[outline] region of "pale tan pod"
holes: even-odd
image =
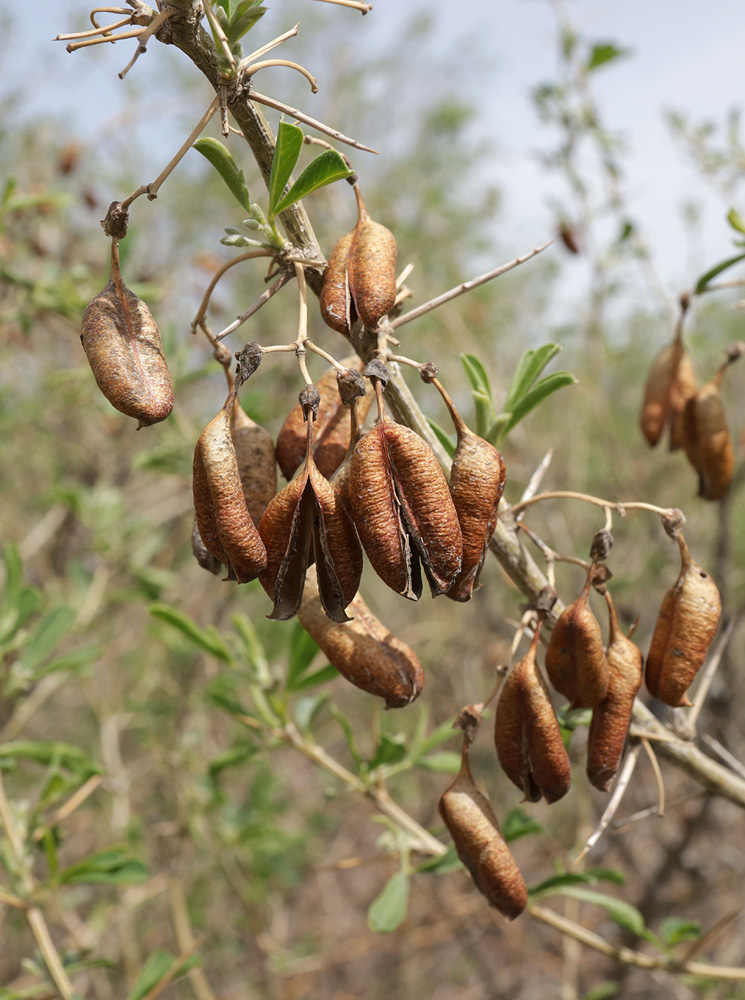
[[[569,699],[572,708],[595,708],[605,697],[608,684],[608,667],[604,653],[601,628],[589,605],[589,595],[594,569],[594,565],[588,573],[586,581],[580,596],[562,612],[553,629],[545,657],[546,672],[554,689]]]
[[[678,536],[682,565],[678,579],[664,599],[647,660],[646,681],[649,691],[671,707],[686,707],[690,705],[686,692],[703,662],[716,632],[721,614],[721,600],[716,583],[690,556],[684,537],[681,532]]]
[[[724,367],[686,402],[683,417],[683,443],[688,458],[699,477],[699,495],[708,500],[718,500],[723,498],[729,490],[734,471],[734,450],[720,393],[721,384],[724,372]]]
[[[469,767],[467,746],[464,740],[460,773],[442,795],[438,805],[439,812],[453,840],[459,857],[469,872],[477,888],[492,906],[510,921],[523,912],[527,904],[527,888],[523,877],[502,835],[496,816],[488,799],[476,786]]]
[[[606,590],[605,597],[608,608],[610,633],[606,656],[609,668],[609,681],[606,697],[593,711],[588,737],[586,772],[591,783],[601,791],[607,791],[620,763],[632,715],[634,700],[641,684],[643,656],[640,650],[620,629],[610,593]]]
[[[173,390],[162,348],[159,330],[146,304],[127,288],[123,281],[119,267],[118,244],[113,240],[110,278],[106,286],[88,305],[83,315],[81,327],[81,342],[99,388],[116,409],[138,420],[138,428],[161,421],[169,415],[173,406]]]
[[[670,452],[680,449],[684,446],[684,411],[687,401],[696,394],[698,384],[694,367],[690,355],[684,347],[671,385],[669,415],[670,432],[669,447]]]
[[[277,492],[277,470],[274,443],[268,431],[249,417],[236,399],[232,410],[230,428],[245,500],[251,518],[257,527],[266,507]]]
[[[205,545],[214,557],[224,562],[233,571],[238,582],[244,583],[256,578],[266,565],[267,554],[260,536],[248,512],[243,492],[237,460],[230,432],[230,418],[234,396],[231,394],[220,412],[208,425],[202,433],[195,449],[193,471],[193,490],[198,530]]]
[[[321,316],[326,324],[348,338],[351,326],[356,319],[347,280],[347,261],[356,230],[351,230],[336,243],[329,257],[327,266],[324,272],[320,301]]]
[[[325,614],[318,590],[316,566],[308,570],[305,588],[298,614],[301,624],[317,643],[330,662],[349,681],[366,692],[384,698],[387,708],[403,707],[418,697],[424,685],[424,675],[421,664],[413,650],[389,631],[370,610],[358,592],[347,608],[353,619],[345,623],[332,622]]]
[[[640,419],[640,427],[650,446],[656,446],[661,436],[669,415],[671,387],[679,365],[683,350],[682,342],[677,338],[663,349],[653,361],[646,380]]]
[[[376,329],[380,319],[392,309],[396,298],[396,276],[395,269],[397,253],[396,241],[391,231],[367,216],[359,221],[354,232],[354,237],[348,261],[348,279],[353,302],[358,316],[368,329]]]

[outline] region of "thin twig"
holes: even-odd
[[[626,817],[617,820],[611,824],[611,828],[614,833],[623,833],[630,829],[642,820],[650,817],[659,815],[659,805],[653,805],[637,811]],[[702,791],[691,794],[682,796],[667,803],[667,807],[668,811],[679,806],[705,797],[708,793]]]
[[[288,39],[297,35],[298,31],[299,22],[297,22],[294,27],[281,34],[254,51],[243,57],[239,65],[239,71],[242,72],[244,68],[281,44]]]
[[[146,52],[147,44],[149,40],[166,20],[176,12],[173,9],[166,7],[156,15],[141,35],[138,45],[130,61],[118,75],[120,79],[124,78],[142,53]]]
[[[221,25],[213,11],[210,2],[202,5],[211,27],[219,41],[221,47],[230,67],[232,76],[236,76],[237,68],[235,58],[231,49],[230,44]]]
[[[682,516],[680,510],[676,508],[661,508],[655,505],[639,501],[616,502],[579,492],[573,491],[555,490],[545,492],[514,504],[511,509],[514,514],[534,504],[548,500],[561,499],[572,499],[584,501],[605,508],[610,508],[623,516],[626,510],[636,509],[649,511],[662,517],[675,518]]]
[[[499,267],[480,276],[458,285],[416,308],[393,320],[390,325],[394,330],[457,297],[468,292],[524,263],[546,249],[553,241],[549,242]]]
[[[119,28],[132,23],[131,12],[129,16],[109,25],[105,25],[88,29],[78,32],[57,34],[53,40],[70,40],[91,37],[97,35],[109,33]]]
[[[635,743],[630,747],[607,805],[594,832],[588,838],[584,847],[574,863],[576,865],[583,859],[596,844],[611,822],[627,789],[636,766],[640,750],[640,743]]]
[[[144,33],[145,29],[140,27],[128,32],[123,32],[118,35],[104,35],[99,37],[87,39],[66,45],[66,51],[71,53],[80,49],[98,44],[113,43],[131,38],[138,37]]]
[[[227,327],[219,334],[214,338],[217,343],[233,332],[253,315],[277,292],[294,277],[294,273],[289,271],[285,271],[276,282],[265,291],[245,312],[241,314]]]
[[[337,140],[360,150],[377,154],[377,150],[366,146],[356,140],[351,138],[294,108],[281,102],[252,90],[249,94],[250,100],[268,106],[285,113],[302,122],[322,132],[331,136]]]
[[[276,255],[270,250],[257,249],[244,252],[230,260],[221,266],[214,274],[205,292],[201,303],[197,313],[191,323],[192,334],[196,333],[196,328],[202,321],[205,317],[212,294],[217,284],[228,270],[239,263],[251,259]]]
[[[295,352],[302,377],[307,385],[312,385],[313,383],[307,368],[305,343],[307,339],[307,321],[308,317],[307,296],[307,288],[304,269],[300,263],[296,262],[294,264],[298,287],[299,302],[298,333],[295,343]]]
[[[306,349],[326,360],[331,365],[340,373],[344,373],[347,369],[331,355],[327,352],[319,347],[311,340],[306,337],[305,344]]]
[[[245,68],[244,73],[246,77],[250,79],[255,73],[264,68],[275,66],[283,66],[294,69],[302,75],[309,81],[312,93],[318,93],[317,78],[310,73],[307,69],[297,62],[281,59],[270,59],[252,63]]]
[[[316,2],[324,2],[344,6],[355,9],[360,10],[363,16],[374,8],[373,6],[361,0],[316,0]]]
[[[535,495],[552,461],[554,450],[552,446],[546,453],[532,475],[521,497],[520,503],[530,499]],[[519,523],[522,518],[524,513],[518,513],[515,520]]]
[[[745,765],[726,749],[721,743],[708,733],[702,733],[700,736],[701,741],[705,744],[726,764],[736,773],[745,780]]]
[[[663,818],[665,810],[665,794],[663,778],[658,761],[650,742],[646,739],[641,739],[641,743],[651,763],[657,784],[658,790],[658,816]]]
[[[687,714],[681,734],[693,739],[696,734],[696,724],[706,699],[710,687],[730,639],[737,623],[737,616],[733,614],[720,636],[715,647],[709,656],[700,677],[699,683],[697,687],[693,705]]]

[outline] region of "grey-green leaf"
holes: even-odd
[[[741,233],[745,234],[745,221],[733,207],[727,215],[727,220],[733,229]]]
[[[501,831],[504,838],[508,843],[530,834],[541,834],[546,832],[544,827],[534,819],[526,814],[524,810],[518,806],[509,811],[501,824]]]
[[[460,358],[470,382],[473,390],[480,392],[492,400],[492,393],[489,376],[482,362],[475,354],[469,353],[462,353]]]
[[[599,906],[605,909],[609,917],[620,927],[638,936],[646,937],[648,932],[645,926],[643,915],[637,908],[626,902],[579,885],[564,885],[553,892]],[[546,892],[542,895],[554,894],[551,892]]]
[[[591,51],[587,64],[587,68],[588,72],[608,63],[613,60],[630,55],[630,49],[620,48],[612,43],[599,43],[594,45]]]
[[[681,943],[698,939],[701,935],[701,925],[696,921],[691,921],[684,918],[676,917],[671,917],[662,921],[660,928],[660,935],[666,946],[671,947]]]
[[[427,421],[438,440],[445,450],[450,458],[454,456],[456,447],[456,443],[453,437],[448,434],[439,424],[427,417]]]
[[[268,216],[271,221],[277,213],[276,207],[282,198],[283,193],[298,160],[303,143],[303,133],[301,128],[283,121],[279,125],[276,143],[273,158],[269,186],[269,205]]]
[[[289,191],[276,206],[272,215],[278,215],[296,202],[322,187],[344,178],[351,176],[353,172],[349,168],[340,154],[335,150],[326,150],[314,159],[302,172]]]
[[[125,1000],[141,1000],[167,979],[174,979],[200,963],[199,956],[193,955],[186,959],[175,959],[165,951],[157,951],[150,954],[145,964],[138,975],[133,987]],[[174,976],[174,966],[178,962],[178,969]]]
[[[19,665],[24,673],[31,673],[45,661],[53,652],[59,642],[75,620],[75,613],[69,608],[63,606],[55,608],[46,614],[36,626],[22,652]]]
[[[389,933],[397,929],[405,918],[408,906],[409,884],[408,875],[402,869],[393,875],[388,881],[381,892],[368,909],[368,926],[376,933]]]
[[[67,868],[60,873],[59,879],[62,884],[129,884],[145,882],[149,876],[147,866],[140,860],[131,856],[126,847],[112,847],[92,855],[80,862]]]
[[[217,631],[214,626],[209,626],[207,630],[203,629],[184,614],[176,609],[162,604],[154,604],[149,607],[149,612],[152,616],[165,622],[180,632],[194,645],[209,653],[224,662],[230,662],[232,658],[230,651]]]
[[[238,166],[226,146],[218,140],[211,137],[203,137],[195,141],[193,147],[203,155],[216,169],[231,192],[239,203],[246,211],[250,211],[250,200],[249,193],[242,170]]]
[[[266,8],[262,8],[256,0],[241,0],[231,15],[227,32],[227,36],[231,45],[239,41],[266,12]]]
[[[547,343],[536,349],[527,349],[521,356],[511,382],[503,407],[503,411],[512,411],[521,398],[529,391],[535,381],[549,363],[561,350],[561,346],[553,343]]]
[[[745,258],[745,253],[741,253],[718,264],[702,276],[698,281],[695,287],[696,295],[704,291],[710,282],[722,272]]]
[[[577,383],[576,377],[568,371],[558,371],[550,374],[542,379],[527,393],[521,399],[514,408],[510,419],[507,423],[499,437],[492,437],[490,428],[488,439],[497,444],[531,411],[552,394],[562,388]]]
[[[287,680],[286,684],[289,691],[296,690],[296,683],[307,670],[317,653],[319,648],[317,643],[299,623],[295,622],[291,630],[288,659]]]

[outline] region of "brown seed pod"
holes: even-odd
[[[527,905],[527,886],[501,833],[496,816],[488,799],[476,786],[469,768],[467,743],[464,739],[460,772],[453,783],[444,792],[438,804],[440,814],[453,840],[459,857],[469,872],[477,888],[492,906],[506,918],[512,920],[521,914]]]
[[[192,552],[201,567],[215,575],[219,574],[223,568],[223,564],[210,553],[206,547],[199,533],[197,522],[195,517],[192,531],[191,540]]]
[[[386,227],[372,220],[367,211],[357,185],[355,185],[358,207],[358,218],[347,260],[347,276],[352,299],[357,314],[366,327],[372,330],[376,329],[380,319],[392,309],[396,298],[396,275],[395,270],[397,249],[395,237]]]
[[[670,394],[669,419],[670,429],[669,449],[671,452],[679,449],[684,446],[684,411],[687,401],[697,393],[697,379],[692,360],[687,350],[684,347],[671,385]]]
[[[230,431],[235,451],[246,505],[254,524],[258,525],[266,507],[276,493],[277,485],[277,474],[274,445],[271,435],[247,415],[236,398],[231,415]]]
[[[537,626],[530,648],[524,657],[512,670],[500,688],[495,718],[495,743],[500,764],[508,777],[522,791],[528,801],[537,801],[543,796],[549,804],[564,796],[571,785],[571,768],[558,723],[545,682],[537,666],[536,655],[540,626]]]
[[[446,593],[449,598],[462,602],[468,601],[477,587],[482,566],[497,523],[498,506],[504,490],[506,475],[504,459],[499,451],[468,428],[438,379],[432,379],[448,406],[457,433],[457,446],[453,457],[450,479],[450,491],[457,514],[463,538],[463,556],[461,569],[453,585]]]
[[[314,452],[314,459],[319,470],[326,478],[331,479],[343,462],[349,449],[352,433],[349,405],[341,405],[329,420],[319,435]],[[374,399],[374,392],[371,383],[367,382],[365,395],[355,399],[357,418],[360,424],[364,423]],[[357,359],[353,370],[359,371],[362,363]]]
[[[553,629],[545,657],[546,672],[554,689],[567,698],[572,708],[593,708],[600,704],[606,694],[608,685],[608,667],[603,649],[601,628],[589,605],[589,593],[596,566],[593,562],[580,596],[561,613]]]
[[[230,430],[230,421],[236,391],[234,387],[219,413],[202,432],[195,449],[193,468],[193,493],[198,531],[205,546],[212,556],[228,566],[229,576],[243,583],[255,579],[266,566],[267,554],[263,543],[246,507],[238,464]]]
[[[161,343],[159,330],[146,304],[127,288],[123,281],[119,266],[118,243],[113,240],[110,277],[106,286],[88,305],[83,315],[81,329],[81,342],[98,385],[104,395],[116,409],[138,420],[138,428],[161,421],[169,415],[173,406],[173,391]]]
[[[734,450],[720,394],[721,385],[729,360],[719,370],[698,392],[687,400],[682,417],[682,440],[688,459],[699,477],[699,496],[708,500],[721,500],[728,492],[734,472]]]
[[[655,627],[646,664],[645,677],[647,687],[650,693],[672,707],[690,707],[686,692],[703,662],[716,632],[721,614],[721,599],[716,585],[712,579],[690,556],[684,537],[681,532],[678,536],[682,565],[677,581],[664,597]]]
[[[320,378],[317,385],[320,395],[320,402],[314,425],[314,439],[321,454],[316,456],[316,463],[327,478],[334,472],[334,462],[341,464],[349,442],[349,416],[341,401],[337,383],[337,370],[332,366]],[[277,438],[276,453],[279,466],[286,479],[290,480],[305,459],[307,434],[302,406],[299,402],[292,409],[285,420]],[[361,371],[362,363],[355,355],[341,361],[345,366]],[[329,446],[323,447],[328,432]],[[371,392],[365,415],[372,401]]]
[[[347,275],[347,264],[349,253],[357,230],[353,229],[342,237],[332,249],[324,275],[320,299],[321,316],[325,323],[344,336],[349,337],[351,327],[356,320],[356,315],[350,293]]]
[[[620,628],[610,594],[606,589],[605,597],[608,608],[610,633],[606,656],[609,668],[609,682],[606,697],[593,711],[588,738],[586,773],[590,782],[601,791],[607,791],[618,769],[630,723],[634,700],[641,684],[643,656],[639,648],[624,635]]]
[[[658,443],[669,416],[671,391],[676,373],[679,367],[683,351],[682,341],[676,336],[672,343],[668,344],[654,359],[646,381],[640,419],[641,429],[650,446],[654,446]]]
[[[376,618],[358,593],[347,607],[353,618],[345,623],[331,622],[325,613],[318,590],[316,570],[314,565],[308,571],[305,589],[298,613],[298,617],[303,627],[318,644],[330,662],[351,683],[370,694],[384,698],[387,708],[403,707],[419,697],[424,684],[424,675],[420,661],[411,648],[395,636]]]
[[[311,559],[315,560],[320,599],[326,615],[337,623],[349,620],[344,610],[356,594],[362,573],[362,552],[352,520],[335,491],[317,469],[312,454],[313,424],[308,420],[306,462],[303,472],[290,483],[270,502],[260,521],[259,530],[267,548],[267,567],[259,576],[260,582],[275,604],[270,619],[287,620],[297,613],[302,598],[307,569]]]
[[[409,599],[418,600],[422,591],[420,560],[429,581],[433,596],[446,592],[452,585],[461,567],[463,544],[458,518],[445,477],[432,450],[414,431],[389,419],[382,405],[382,393],[379,397],[380,419],[374,428],[360,439],[355,448],[350,469],[350,499],[354,521],[371,565],[388,586]]]

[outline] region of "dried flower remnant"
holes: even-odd
[[[600,704],[606,694],[608,685],[608,668],[603,647],[601,627],[589,605],[589,594],[596,567],[594,561],[587,575],[586,581],[579,597],[562,612],[553,629],[545,657],[546,671],[553,688],[569,700],[571,708],[593,708]]]
[[[81,342],[96,381],[103,394],[116,409],[138,420],[138,428],[160,422],[169,415],[173,406],[173,391],[161,343],[159,330],[146,304],[127,288],[121,276],[117,240],[112,240],[110,279],[106,286],[88,305],[83,315],[81,327]]]
[[[687,707],[691,704],[686,693],[702,664],[716,632],[721,614],[721,600],[716,583],[691,557],[683,533],[678,533],[678,541],[682,564],[677,581],[664,597],[657,619],[646,663],[645,674],[646,685],[650,693],[672,707]]]
[[[463,538],[463,556],[461,569],[453,585],[447,592],[448,598],[463,602],[470,600],[473,590],[478,587],[481,569],[497,523],[498,507],[505,487],[506,471],[503,456],[495,447],[471,431],[464,422],[439,380],[433,379],[450,412],[457,435],[457,446],[453,457],[450,479],[450,491],[457,514]]]
[[[351,683],[370,694],[383,698],[387,708],[399,708],[409,704],[419,696],[424,684],[424,673],[419,659],[410,647],[391,633],[370,610],[358,592],[348,607],[352,619],[342,624],[330,621],[323,609],[317,583],[316,568],[312,566],[308,571],[305,588],[298,614],[299,622],[317,643],[332,665]]]
[[[269,617],[276,620],[288,620],[297,613],[302,599],[307,569],[312,559],[316,563],[320,600],[326,614],[335,622],[344,622],[349,620],[344,610],[357,593],[362,571],[362,552],[352,520],[335,491],[317,469],[312,455],[313,423],[308,416],[306,460],[303,471],[270,502],[261,519],[259,530],[267,549],[267,566],[258,579],[275,604]]]
[[[643,656],[638,647],[624,635],[620,628],[610,593],[606,589],[605,597],[608,608],[610,634],[606,654],[609,670],[609,681],[606,697],[593,711],[588,738],[587,760],[586,771],[590,782],[601,791],[608,790],[619,766],[630,723],[635,697],[641,685]]]
[[[236,454],[230,429],[230,422],[237,390],[237,385],[231,392],[221,410],[202,432],[195,449],[193,467],[193,493],[198,532],[205,546],[212,556],[228,567],[228,578],[244,583],[256,578],[266,565],[267,555],[264,545],[247,509]]]
[[[521,914],[527,905],[527,888],[522,875],[501,833],[497,819],[489,800],[475,785],[468,761],[468,743],[464,740],[460,772],[453,783],[444,792],[438,804],[440,814],[452,838],[460,859],[469,872],[477,888],[492,906],[506,918],[512,920]]]
[[[355,525],[372,567],[388,586],[409,599],[418,600],[422,592],[421,565],[427,576],[433,596],[446,592],[452,585],[461,567],[463,544],[458,518],[445,477],[431,448],[412,430],[389,419],[382,400],[382,390],[377,382],[379,421],[356,445],[352,458],[350,474],[350,499]]]
[[[565,796],[571,785],[571,767],[547,687],[538,667],[536,656],[540,628],[537,624],[529,650],[512,670],[501,686],[495,716],[495,743],[500,764],[508,777],[522,791],[527,801],[537,801],[543,796],[549,804]]]
[[[270,434],[247,415],[236,398],[231,415],[230,430],[235,451],[246,505],[254,524],[258,525],[266,507],[276,493],[277,485],[277,473],[274,444]]]

